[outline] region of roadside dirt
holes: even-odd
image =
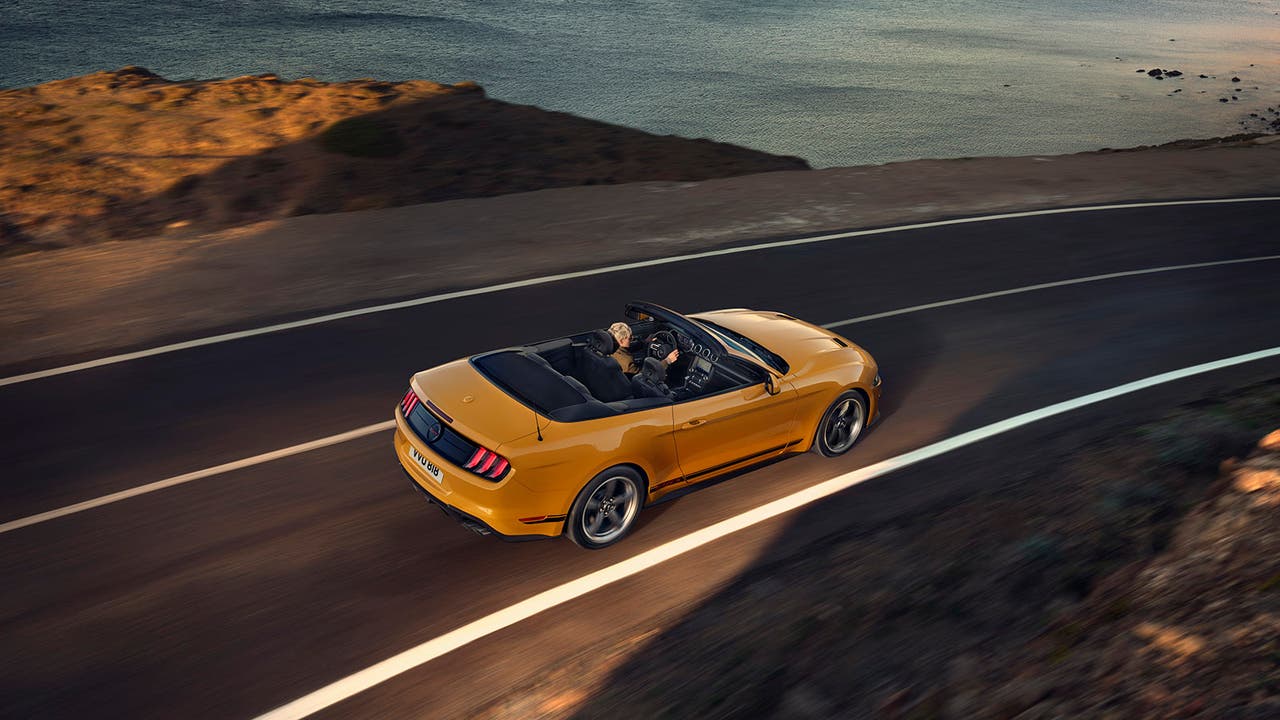
[[[1168,147],[1064,156],[935,160],[814,171],[775,172],[699,182],[650,182],[557,189],[377,210],[293,217],[205,234],[182,228],[146,239],[51,250],[0,259],[0,366],[23,369],[198,336],[220,328],[247,326],[334,309],[634,260],[686,253],[754,240],[924,221],[957,216],[1120,201],[1280,195],[1280,135],[1173,144]]]
[[[1280,517],[1280,431],[1265,433],[1280,424],[1280,380],[1201,400],[1114,439],[1091,443],[990,491],[933,512],[910,516],[862,534],[846,531],[752,570],[728,588],[664,628],[596,649],[495,703],[477,717],[776,718],[1272,718],[1280,708]]]

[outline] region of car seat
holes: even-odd
[[[608,330],[594,330],[587,338],[588,347],[599,356],[604,357],[610,357],[619,347],[617,340]]]
[[[671,398],[672,394],[666,383],[666,370],[659,359],[648,357],[643,361],[641,370],[631,380],[631,390],[636,398],[654,398],[658,397]]]
[[[606,403],[632,398],[632,389],[631,384],[619,365],[611,356],[617,348],[617,343],[612,334],[605,330],[596,330],[588,338],[586,351],[580,353],[577,359],[576,376],[588,389],[594,398]]]

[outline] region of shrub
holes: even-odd
[[[186,175],[171,185],[165,192],[166,196],[173,198],[181,198],[186,196],[192,192],[201,182],[201,177],[197,175]]]
[[[1025,596],[1046,583],[1046,577],[1053,571],[1065,562],[1066,558],[1062,539],[1054,535],[1037,534],[1022,539],[1006,549],[1004,574],[1014,595]]]
[[[1215,469],[1222,460],[1248,451],[1254,439],[1248,428],[1233,418],[1207,413],[1202,413],[1191,416],[1182,416],[1147,426],[1140,431],[1142,435],[1156,446],[1158,460],[1163,464],[1201,472]]]
[[[328,152],[357,157],[386,158],[397,156],[405,150],[405,144],[394,127],[388,123],[362,117],[354,117],[337,121],[327,128],[319,137],[321,146]]]

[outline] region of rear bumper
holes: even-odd
[[[465,528],[480,535],[493,535],[510,542],[521,542],[525,541],[549,539],[550,536],[536,534],[514,535],[503,534],[481,520],[441,501],[425,489],[408,469],[402,466],[403,470],[414,488],[426,498],[428,502],[442,510],[446,515],[459,523]]]
[[[412,442],[404,424],[403,415],[396,410],[397,429],[394,435],[393,444],[397,459],[417,490],[448,515],[478,534],[495,535],[508,540],[536,539],[561,535],[563,527],[563,509],[556,515],[557,498],[530,491],[521,484],[512,482],[510,477],[497,483],[473,477],[461,468],[455,466],[422,443]],[[432,478],[409,454],[410,443],[419,454],[429,459],[446,474],[442,482]]]

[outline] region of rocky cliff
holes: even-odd
[[[488,99],[474,83],[446,85],[426,81],[382,82],[369,79],[331,83],[307,79],[284,81],[272,74],[206,81],[170,81],[142,68],[127,67],[0,93],[0,250],[135,237],[178,226],[212,229],[277,217],[375,208],[568,186],[655,180],[695,180],[809,167],[799,158],[774,156],[727,144],[656,135],[555,112]]]

